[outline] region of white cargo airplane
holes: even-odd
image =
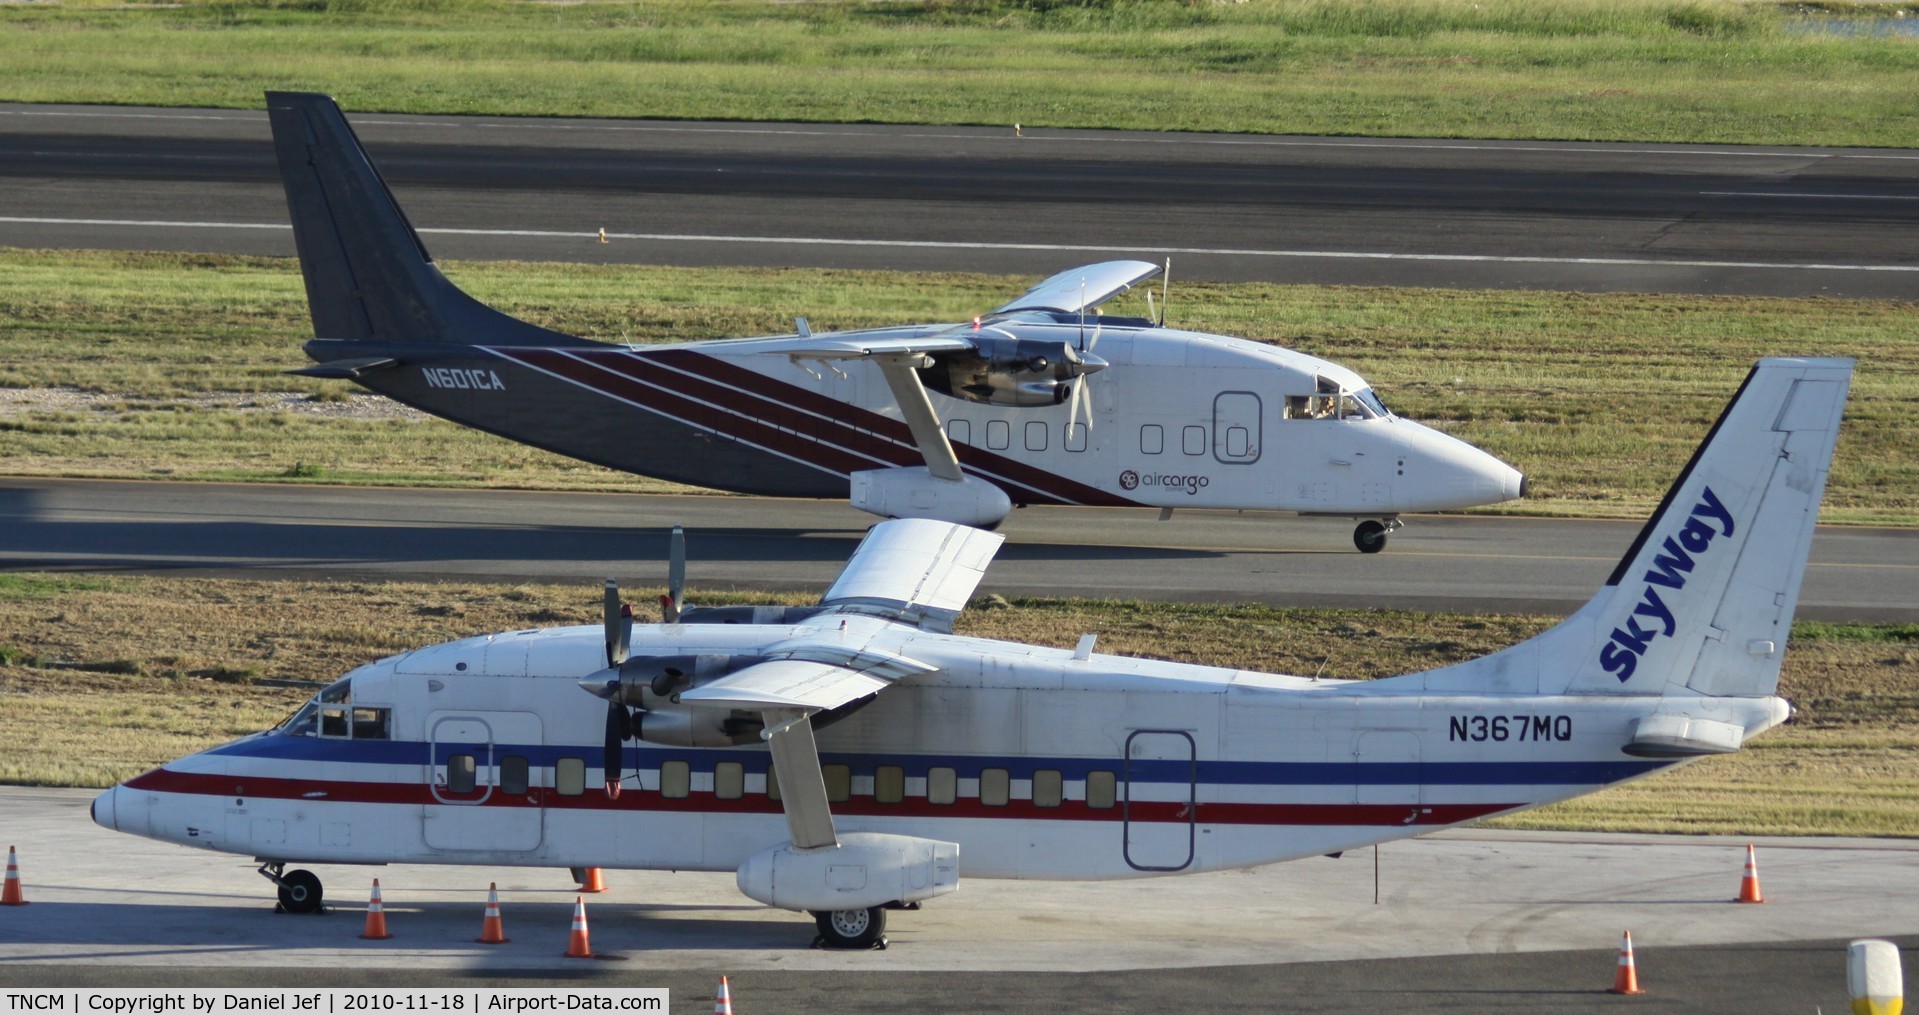
[[[286,863],[424,863],[736,871],[740,890],[766,905],[813,913],[827,943],[856,948],[879,940],[887,908],[937,897],[969,878],[1110,879],[1217,870],[1327,854],[1565,799],[1710,755],[1730,752],[1791,714],[1775,689],[1850,377],[1850,360],[1762,360],[1596,597],[1549,632],[1477,660],[1386,680],[1323,680],[1095,654],[1090,635],[1073,652],[950,634],[1002,537],[923,518],[876,524],[817,607],[686,608],[666,598],[667,624],[633,627],[609,582],[607,624],[480,636],[395,656],[354,669],[277,728],[172,762],[98,796],[93,819],[121,831],[258,858],[288,910],[314,910],[322,901],[319,879]],[[606,785],[588,780],[597,746]]]
[[[1389,412],[1365,380],[1345,367],[1277,346],[1165,327],[1164,300],[1142,304],[1146,316],[1118,316],[1101,309],[1163,273],[1144,261],[1111,261],[1063,271],[973,321],[814,333],[802,317],[793,335],[636,346],[591,341],[522,322],[477,302],[441,274],[334,102],[324,94],[268,93],[269,112],[315,331],[304,350],[316,363],[295,373],[345,379],[456,423],[627,472],[742,493],[848,499],[853,506],[881,517],[921,517],[992,528],[1017,505],[1264,509],[1358,518],[1353,543],[1364,552],[1379,552],[1403,513],[1450,510],[1520,498],[1526,486],[1520,472],[1466,443]]]

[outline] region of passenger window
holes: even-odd
[[[1006,450],[1010,444],[1010,424],[1004,420],[989,420],[987,426],[987,447],[992,450]]]
[[[660,792],[663,797],[674,799],[686,798],[690,790],[690,767],[686,761],[667,761],[662,763],[660,771]]]
[[[1164,431],[1162,426],[1154,424],[1149,424],[1141,426],[1140,439],[1142,453],[1155,455],[1163,453],[1164,448]]]
[[[947,421],[947,432],[950,442],[965,444],[971,444],[971,426],[969,420],[961,419],[952,419]]]
[[[1032,802],[1036,807],[1055,808],[1060,807],[1063,799],[1063,786],[1062,773],[1056,770],[1039,770],[1034,773],[1032,783]]]
[[[558,759],[555,766],[555,789],[557,794],[564,796],[578,796],[584,794],[585,776],[585,761],[579,758],[565,757]]]
[[[876,769],[874,794],[876,802],[892,804],[899,803],[904,799],[904,775],[903,768],[896,766],[880,766]]]
[[[1206,444],[1206,429],[1202,426],[1188,426],[1183,428],[1183,453],[1187,455],[1199,455],[1204,453]]]
[[[348,717],[350,710],[345,707],[326,707],[321,710],[320,736],[332,738],[348,738],[350,734]]]
[[[385,708],[354,707],[352,711],[352,738],[356,740],[390,740],[389,721],[390,710]]]
[[[1010,782],[1008,770],[1000,768],[990,768],[982,771],[980,777],[980,804],[987,806],[1006,806],[1010,797]]]
[[[1244,427],[1234,426],[1227,429],[1226,452],[1228,457],[1239,458],[1246,457],[1248,453],[1249,437],[1249,430]]]
[[[475,756],[466,754],[456,754],[448,757],[446,765],[447,791],[451,794],[466,794],[475,792],[477,784]]]
[[[1035,420],[1027,422],[1025,429],[1025,446],[1027,450],[1036,452],[1046,450],[1048,445],[1048,426],[1045,422]]]
[[[527,793],[530,785],[530,768],[528,759],[523,756],[508,755],[500,759],[500,789],[505,793],[518,795]]]
[[[1064,438],[1063,447],[1070,452],[1084,452],[1087,448],[1087,441],[1088,429],[1084,423],[1070,422],[1064,426]]]
[[[957,778],[955,769],[948,767],[935,767],[929,770],[927,781],[927,799],[930,804],[951,805],[957,800]]]
[[[844,802],[850,798],[850,767],[845,765],[825,765],[821,768],[829,802]]]
[[[726,800],[736,800],[742,798],[744,793],[744,775],[743,764],[736,762],[721,762],[716,765],[714,779],[714,793],[716,798]]]
[[[1086,780],[1086,803],[1089,808],[1098,809],[1110,809],[1116,805],[1116,775],[1109,771],[1093,771],[1088,773]]]

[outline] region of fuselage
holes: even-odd
[[[853,616],[840,637],[938,665],[941,672],[907,680],[818,734],[822,766],[840,832],[874,831],[960,843],[964,876],[1063,879],[1118,878],[1237,867],[1328,853],[1574,796],[1674,764],[1622,755],[1634,723],[1662,707],[1660,697],[1430,693],[1418,676],[1365,682],[1327,681],[1060,650],[916,631]],[[420,650],[359,667],[284,726],[173,762],[101,795],[94,819],[125,832],[272,860],[731,870],[788,834],[778,798],[768,794],[769,755],[758,743],[722,748],[626,747],[626,791],[611,799],[599,785],[603,704],[574,685],[604,665],[600,627],[508,632]],[[635,629],[636,652],[750,654],[795,637],[794,627],[679,625]],[[1783,716],[1777,698],[1720,699],[1716,712],[1756,733]]]
[[[1079,380],[1088,405],[1005,406],[931,392],[933,405],[966,473],[1002,488],[1013,503],[1264,509],[1370,517],[1489,504],[1520,496],[1520,473],[1469,444],[1388,412],[1363,379],[1346,368],[1290,350],[1240,339],[1166,329],[1133,318],[1090,318],[1088,328],[1049,317],[1001,325],[999,331],[1026,341],[1091,342],[1108,367]],[[866,361],[832,365],[782,354],[808,340],[795,336],[636,347],[592,344],[547,347],[379,346],[403,364],[357,378],[371,389],[450,420],[624,471],[701,486],[752,494],[844,498],[853,472],[922,465],[923,458],[878,367]],[[314,341],[307,351],[322,361],[368,354],[366,344]],[[958,327],[946,324],[845,333],[870,339],[927,336]]]

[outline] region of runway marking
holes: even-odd
[[[1700,196],[1728,197],[1803,198],[1810,199],[1919,201],[1919,195],[1877,194],[1845,194],[1821,193],[1719,191],[1700,191]]]
[[[967,132],[940,132],[928,130],[886,130],[883,124],[860,129],[813,127],[728,127],[667,124],[502,122],[481,120],[405,119],[354,117],[355,124],[454,129],[519,129],[558,131],[714,134],[739,135],[903,138],[953,140],[1001,140],[1013,143],[1050,143],[1237,146],[1241,147],[1368,148],[1403,150],[1523,152],[1814,159],[1845,159],[1919,161],[1919,153],[1903,154],[1689,148],[1612,147],[1603,142],[1528,143],[1412,141],[1388,138],[1340,140],[1248,136],[1241,138],[1199,135],[1188,137],[1134,137],[1101,133],[1084,136],[1027,132],[1017,137],[1006,134],[1003,129],[981,128]],[[114,112],[0,110],[0,116],[203,120],[248,122],[264,118],[264,111],[236,111],[229,115]]]
[[[923,240],[899,240],[699,234],[626,233],[608,231],[608,239],[670,242],[1018,251],[1050,251],[1136,254],[1145,253],[1288,258],[1641,267],[1694,267],[1699,268],[1884,272],[1919,272],[1919,265],[1845,264],[1604,257],[1580,257],[1187,247]],[[0,223],[220,229],[291,230],[290,224],[0,216]],[[419,227],[420,234],[598,240],[599,232],[544,230],[443,228]]]

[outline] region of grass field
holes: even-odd
[[[1828,9],[1891,16],[1899,4],[1778,4],[1732,0],[1253,0],[1241,4],[1184,0],[954,0],[782,3],[769,0],[646,0],[566,4],[468,0],[201,0],[147,7],[98,0],[0,5],[0,100],[259,108],[266,88],[332,91],[352,111],[992,124],[1283,133],[1645,140],[1846,145],[1913,145],[1911,97],[1919,92],[1919,44],[1909,38],[1793,31],[1793,20]]]
[[[395,651],[487,631],[597,621],[599,589],[584,586],[285,582],[0,574],[0,782],[55,785],[104,786],[176,756],[274,724],[313,691],[260,684],[264,680],[329,681],[354,665]],[[1781,692],[1796,701],[1799,718],[1733,756],[1713,759],[1587,798],[1508,819],[1507,826],[1742,834],[1919,835],[1919,626],[1801,625],[1787,654]],[[1064,646],[1097,629],[1102,651],[1343,678],[1367,678],[1412,671],[1472,657],[1521,639],[1549,625],[1547,618],[1045,600],[981,603],[962,617],[960,633]],[[634,602],[648,601],[650,590],[631,589]],[[703,602],[737,601],[737,597],[695,596]]]
[[[1403,415],[1440,426],[1520,467],[1531,477],[1533,494],[1508,510],[1631,517],[1649,510],[1757,356],[1772,354],[1848,355],[1860,360],[1823,515],[1828,521],[1919,523],[1919,316],[1909,302],[1190,284],[1178,289],[1173,316],[1182,326],[1282,343],[1356,368]],[[290,260],[202,255],[0,250],[0,474],[638,490],[651,484],[434,420],[395,414],[386,399],[349,395],[350,384],[286,376],[283,370],[305,364],[298,345],[310,331],[298,269]],[[450,274],[482,298],[543,324],[605,340],[703,339],[782,331],[801,313],[822,329],[968,317],[1022,289],[1031,279],[987,275],[491,263],[450,264]]]

